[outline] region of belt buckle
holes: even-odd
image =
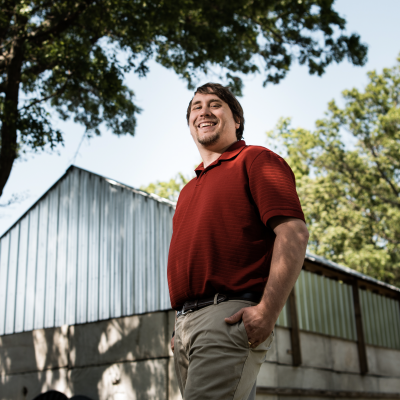
[[[191,309],[185,310],[183,307],[182,310],[177,312],[177,317],[181,317],[180,316],[188,314],[188,313],[194,311]]]

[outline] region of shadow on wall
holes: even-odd
[[[67,337],[68,333],[68,327],[64,327],[52,329],[44,329],[4,336],[0,337],[0,351],[1,399],[32,399],[40,393],[50,389],[54,389],[63,392],[67,390],[66,379],[67,375],[68,359],[67,349],[68,343]]]
[[[74,326],[39,330],[0,337],[0,346],[1,400],[12,399],[31,400],[40,394],[50,390],[55,390],[69,397],[76,395],[85,395],[92,399],[116,400],[134,398],[139,399],[167,399],[169,358],[171,354],[169,348],[169,334],[172,314],[167,312],[157,312],[148,314],[127,317]]]

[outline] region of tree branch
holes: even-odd
[[[43,72],[50,69],[53,69],[58,63],[56,60],[55,62],[46,64],[46,65],[40,63],[40,62],[22,71],[23,75],[27,75],[31,74],[38,75]]]
[[[51,94],[47,96],[40,99],[35,100],[29,104],[23,107],[22,107],[17,111],[19,112],[23,110],[26,110],[35,105],[48,100],[54,97],[59,95],[65,91],[68,80],[67,78],[67,80],[63,86]]]
[[[380,164],[378,160],[378,157],[373,146],[369,146],[372,154],[374,156],[377,167],[378,170],[381,176],[389,185],[396,197],[399,197],[399,193],[391,181],[386,175],[382,169]]]
[[[49,19],[43,22],[41,26],[34,32],[30,32],[27,36],[28,41],[37,43],[46,40],[49,36],[54,34],[58,34],[70,27],[73,23],[79,16],[83,12],[89,8],[97,0],[87,0],[84,2],[80,2],[79,5],[74,12],[68,13],[66,17],[62,19],[59,23],[49,28],[46,27],[52,24]]]
[[[359,180],[355,177],[351,169],[344,163],[342,163],[342,168],[343,166],[342,172],[347,172],[351,180],[355,183],[361,188],[367,192],[371,192],[371,188],[361,184]],[[383,196],[378,193],[374,192],[373,194],[383,201],[384,201],[391,204],[396,207],[400,208],[400,202],[397,202],[387,198]]]
[[[28,197],[27,193],[25,192],[21,193],[23,194],[12,194],[11,198],[7,201],[4,203],[0,203],[0,207],[6,207],[15,204],[17,204],[27,199]]]

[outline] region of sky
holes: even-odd
[[[15,193],[25,200],[7,207],[0,207],[0,235],[7,231],[29,207],[33,205],[64,173],[71,163],[77,166],[137,188],[159,180],[168,180],[181,172],[188,176],[193,174],[193,169],[201,160],[187,127],[185,116],[188,103],[193,95],[192,91],[187,90],[185,82],[177,77],[173,71],[168,70],[153,62],[150,66],[150,73],[143,79],[131,74],[126,77],[126,83],[135,93],[135,103],[143,110],[137,117],[137,128],[134,136],[117,137],[103,128],[101,136],[82,140],[84,133],[83,127],[72,122],[54,121],[64,133],[65,144],[52,152],[29,153],[16,161],[0,201],[0,205],[6,203]],[[355,87],[361,89],[368,83],[367,72],[393,66],[400,52],[400,25],[397,20],[400,13],[400,0],[337,0],[333,8],[347,20],[346,33],[359,33],[362,41],[369,46],[368,61],[364,67],[355,67],[346,61],[329,66],[322,77],[308,74],[307,67],[295,64],[284,80],[278,85],[262,86],[262,75],[245,77],[243,97],[239,99],[244,109],[245,121],[244,137],[247,144],[266,146],[266,131],[274,129],[280,117],[292,117],[292,127],[313,129],[315,121],[323,117],[328,102],[333,99],[342,104],[341,91]],[[212,76],[204,79],[200,84],[216,78]]]

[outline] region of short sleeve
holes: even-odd
[[[289,166],[281,157],[270,151],[265,150],[258,155],[251,164],[249,172],[249,185],[251,194],[258,208],[260,216],[264,224],[267,225],[269,219],[275,216],[282,216],[298,218],[305,221],[296,189],[294,174]]]

